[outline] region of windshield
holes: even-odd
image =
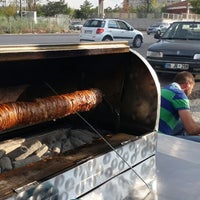
[[[155,24],[152,24],[151,27],[158,27],[163,26],[167,26],[167,24],[163,23],[159,23]]]
[[[192,22],[174,22],[167,30],[162,36],[162,39],[172,39],[189,40],[200,40],[200,22],[194,22],[190,21]]]
[[[151,27],[159,27],[161,25],[159,24],[152,24]]]
[[[80,22],[73,22],[70,24],[74,25],[78,25],[82,23]]]

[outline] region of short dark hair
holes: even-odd
[[[191,73],[187,71],[184,71],[177,73],[174,78],[174,82],[177,82],[179,84],[184,84],[188,82],[193,83],[195,83],[195,79],[192,73]]]

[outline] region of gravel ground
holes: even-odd
[[[190,102],[192,114],[196,122],[197,120],[200,124],[200,81],[198,80],[196,80],[195,88],[194,89],[192,93],[189,98],[190,98]]]

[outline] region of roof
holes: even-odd
[[[170,10],[177,9],[175,10],[179,9],[183,9],[187,8],[188,4],[190,9],[192,8],[192,7],[188,1],[186,0],[187,1],[183,1],[171,4],[168,6],[167,5],[167,10]]]

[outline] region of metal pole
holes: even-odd
[[[187,20],[189,17],[189,12],[190,14],[189,5],[189,0],[186,1],[187,13]]]
[[[20,18],[22,18],[22,0],[20,0]]]
[[[99,0],[98,12],[98,16],[101,18],[104,18],[104,9],[103,0]]]

